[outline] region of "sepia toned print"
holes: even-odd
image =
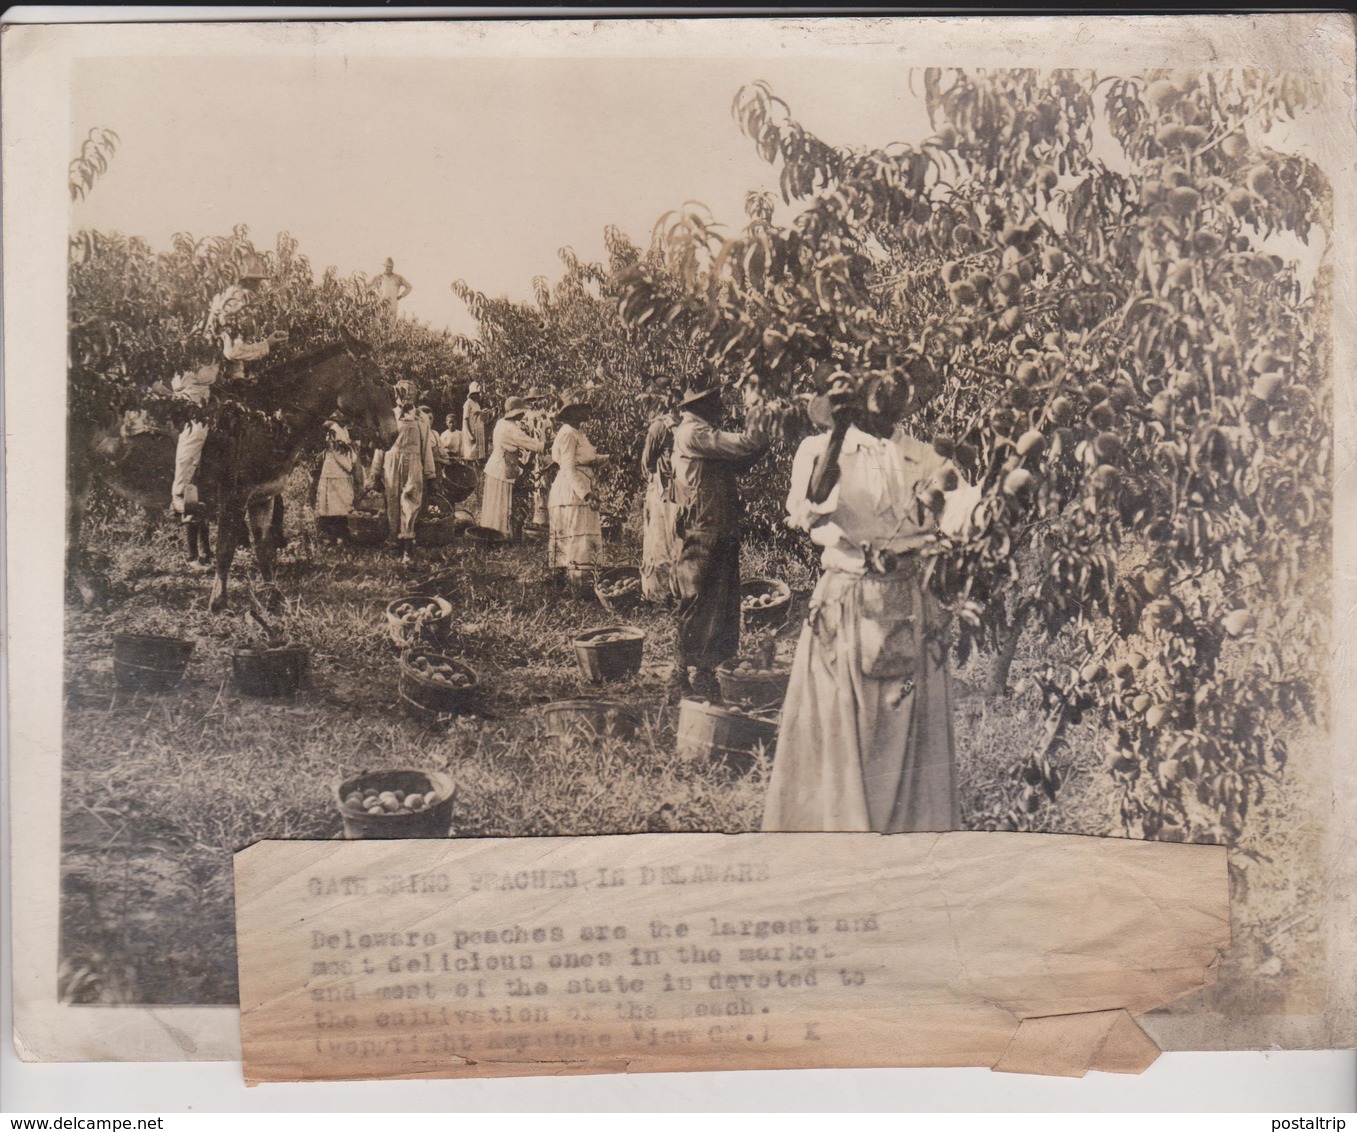
[[[1334,671],[1335,326],[1346,190],[1334,161],[1347,98],[1312,47],[1280,52],[1275,65],[1150,66],[1143,57],[1011,55],[1008,65],[940,66],[955,53],[914,52],[908,64],[842,38],[854,22],[824,21],[795,42],[834,45],[821,56],[768,46],[737,60],[601,24],[594,40],[515,27],[539,52],[468,53],[458,28],[424,54],[209,52],[106,53],[71,60],[66,286],[65,525],[60,753],[60,893],[47,990],[73,1016],[97,1007],[233,1007],[239,1000],[231,855],[261,840],[562,837],[629,833],[1068,833],[1227,847],[1233,938],[1212,984],[1141,1020],[1163,1047],[1329,1042],[1353,1020],[1331,972],[1352,945],[1328,905],[1351,802],[1336,807]],[[392,117],[392,75],[419,95]]]

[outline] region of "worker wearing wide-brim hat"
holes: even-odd
[[[506,399],[502,417],[494,426],[491,443],[491,453],[485,467],[485,482],[480,521],[481,526],[497,530],[511,539],[517,538],[521,530],[521,521],[515,503],[515,487],[523,473],[529,455],[543,451],[544,443],[525,429],[522,423],[529,408],[521,397],[513,396]]]
[[[679,597],[676,682],[680,691],[694,690],[710,698],[720,698],[715,679],[715,667],[738,654],[740,618],[740,502],[736,476],[748,471],[767,449],[770,440],[757,420],[751,420],[743,432],[719,430],[723,411],[719,385],[688,388],[680,403],[681,417],[674,431],[672,456],[679,536],[683,542],[674,576]],[[756,394],[746,393],[746,406],[752,408],[759,402]],[[690,685],[689,669],[695,669],[695,678]]]
[[[598,566],[603,560],[602,521],[595,489],[595,469],[608,462],[609,457],[597,451],[581,428],[594,415],[590,401],[576,395],[567,395],[555,415],[558,425],[550,454],[557,468],[547,502],[549,521],[549,567],[562,571],[571,566]]]
[[[235,284],[218,293],[211,302],[196,350],[203,364],[174,376],[171,385],[176,395],[204,407],[209,403],[213,386],[222,375],[231,380],[243,380],[247,375],[245,363],[258,361],[289,340],[287,332],[279,329],[262,335],[258,326],[258,287],[270,277],[263,257],[251,252],[243,258]],[[207,566],[210,556],[195,482],[209,430],[203,421],[190,421],[182,431],[177,444],[171,506],[189,526],[190,560],[201,566]],[[202,538],[202,553],[195,548],[200,527]]]
[[[419,391],[414,382],[402,379],[395,385],[397,438],[389,450],[375,452],[370,475],[375,484],[379,479],[384,488],[390,530],[396,535],[398,553],[404,563],[412,561],[415,542],[415,524],[422,509],[426,485],[436,478],[437,468],[431,422],[417,407]]]

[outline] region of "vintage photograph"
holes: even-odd
[[[70,1008],[236,1004],[232,853],[261,840],[769,831],[1027,831],[1228,845],[1234,938],[1215,983],[1169,1011],[1241,1019],[1325,1013],[1333,531],[1335,184],[1322,137],[1347,98],[1315,69],[1112,67],[906,65],[882,53],[683,55],[640,47],[599,57],[254,52],[81,56],[70,63],[64,608],[49,618],[63,635],[58,1001]]]

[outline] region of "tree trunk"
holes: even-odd
[[[987,695],[991,697],[1006,697],[1008,693],[1008,683],[1011,666],[1016,654],[1017,648],[1027,623],[1030,612],[1030,605],[1023,601],[1017,607],[999,651],[994,656],[991,661],[987,686]]]

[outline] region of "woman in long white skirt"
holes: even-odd
[[[833,430],[805,440],[796,454],[788,500],[789,524],[806,531],[821,548],[824,572],[814,592],[784,702],[762,830],[911,832],[952,830],[960,827],[945,621],[935,600],[923,587],[921,549],[937,525],[936,515],[918,501],[944,482],[950,466],[930,448],[895,427],[906,395],[884,390],[855,410],[848,400],[837,403]]]
[[[642,465],[647,477],[647,492],[644,505],[645,523],[643,533],[641,573],[642,594],[648,601],[666,604],[678,597],[674,569],[682,549],[676,527],[677,508],[672,461],[673,430],[681,416],[675,409],[656,418],[648,430],[642,456]]]
[[[594,469],[607,462],[607,457],[599,454],[579,427],[591,417],[591,407],[586,401],[570,400],[556,414],[558,427],[552,448],[552,457],[557,469],[548,500],[549,532],[549,565],[558,571],[571,566],[597,566],[603,561],[602,524],[594,489]]]
[[[506,398],[504,416],[495,425],[492,436],[492,452],[486,464],[480,521],[481,526],[499,531],[508,537],[516,537],[518,533],[514,528],[513,505],[515,484],[522,475],[527,453],[543,451],[543,443],[528,433],[520,423],[528,410],[526,405],[519,397]]]

